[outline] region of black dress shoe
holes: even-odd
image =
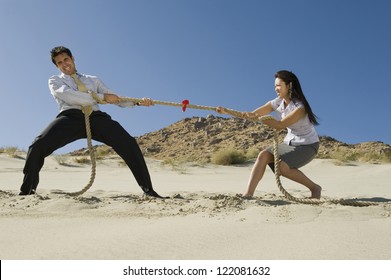
[[[27,193],[23,191],[22,191],[18,194],[21,196],[32,195],[36,193],[36,192],[34,189],[29,192],[31,193]]]
[[[158,198],[165,199],[170,198],[168,197],[163,197],[161,196],[153,190],[149,190],[149,191],[143,193],[146,195],[146,196]]]

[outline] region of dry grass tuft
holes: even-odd
[[[9,147],[0,148],[0,153],[4,153],[8,155],[9,157],[14,158],[22,158],[19,154],[19,152],[23,152],[21,151],[16,147],[12,146],[7,146]]]
[[[242,152],[234,149],[235,148],[230,148],[228,149],[224,149],[219,151],[212,155],[212,162],[213,164],[222,165],[227,165],[240,164],[244,163],[247,159],[246,155]]]

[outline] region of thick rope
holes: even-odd
[[[286,199],[299,203],[318,205],[325,203],[337,204],[355,206],[368,206],[379,205],[379,202],[358,201],[353,199],[323,199],[297,198],[291,195],[282,185],[280,178],[279,163],[280,161],[278,151],[278,131],[273,128],[273,142],[274,164],[274,171],[276,184]],[[83,112],[85,115],[86,130],[88,147],[92,164],[90,180],[88,184],[79,192],[68,193],[69,195],[78,196],[86,192],[92,185],[94,181],[96,173],[96,161],[91,139],[91,132],[89,120],[89,117],[92,111],[91,105],[83,108]],[[225,112],[230,115],[239,118],[246,119],[252,121],[261,122],[266,120],[275,119],[271,116],[264,116],[252,118],[249,117],[242,112],[226,108],[224,108]],[[187,103],[184,108],[186,108],[217,111],[216,107],[189,104]],[[152,100],[152,103],[167,106],[184,107],[183,103],[168,102],[164,101]],[[130,101],[135,104],[143,102],[145,100],[138,98],[120,97],[119,102],[125,102]],[[98,97],[97,94],[92,92],[91,95],[99,104],[109,104]]]
[[[68,195],[73,196],[77,196],[81,195],[90,189],[95,179],[96,173],[96,159],[94,149],[92,144],[92,140],[90,124],[90,119],[89,119],[92,112],[92,107],[90,106],[86,106],[82,108],[82,109],[85,119],[86,132],[88,148],[90,156],[91,162],[91,170],[90,179],[88,183],[82,190],[75,192],[67,193]]]

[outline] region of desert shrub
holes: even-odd
[[[56,160],[59,165],[64,165],[64,166],[68,165],[67,162],[69,160],[69,156],[67,155],[54,155],[54,159]]]
[[[243,152],[231,148],[227,149],[221,150],[212,155],[212,163],[214,164],[221,165],[225,165],[240,164],[245,162],[247,158],[246,157]]]
[[[87,157],[75,157],[74,160],[76,163],[81,164],[86,164],[90,163],[90,159]]]
[[[101,159],[105,159],[107,156],[111,155],[112,151],[112,148],[106,145],[102,145],[95,148],[95,155],[96,159],[101,160]]]
[[[363,162],[377,162],[375,163],[382,162],[391,162],[391,151],[387,151],[383,153],[373,152],[360,151],[342,150],[338,150],[337,148],[337,150],[331,153],[330,152],[329,158],[336,160],[337,162],[344,163],[352,162],[356,161]]]
[[[165,159],[161,164],[164,166],[170,166],[172,169],[173,170],[182,174],[186,174],[186,168],[184,163],[186,162],[182,161],[179,161],[171,159]]]
[[[10,147],[0,148],[0,152],[3,153],[7,154],[10,157],[15,158],[19,158],[18,153],[19,149],[17,147],[9,146]]]
[[[253,159],[257,158],[260,152],[260,150],[254,147],[251,147],[251,148],[247,150],[246,154],[246,158],[249,159]]]
[[[365,153],[361,156],[361,160],[366,161],[382,162],[386,162],[391,163],[391,151],[387,151],[383,153],[377,153],[373,152]]]

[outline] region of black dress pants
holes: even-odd
[[[72,109],[61,112],[33,142],[29,148],[23,172],[25,176],[20,190],[25,193],[29,194],[33,190],[35,191],[39,182],[39,173],[44,163],[44,159],[58,149],[70,143],[79,139],[86,138],[86,132],[84,116],[81,110],[76,109]],[[90,122],[92,139],[103,143],[112,147],[115,151],[126,163],[132,172],[138,184],[145,193],[153,189],[149,172],[141,151],[136,141],[119,123],[115,121],[106,113],[99,111],[94,111],[90,116]]]

